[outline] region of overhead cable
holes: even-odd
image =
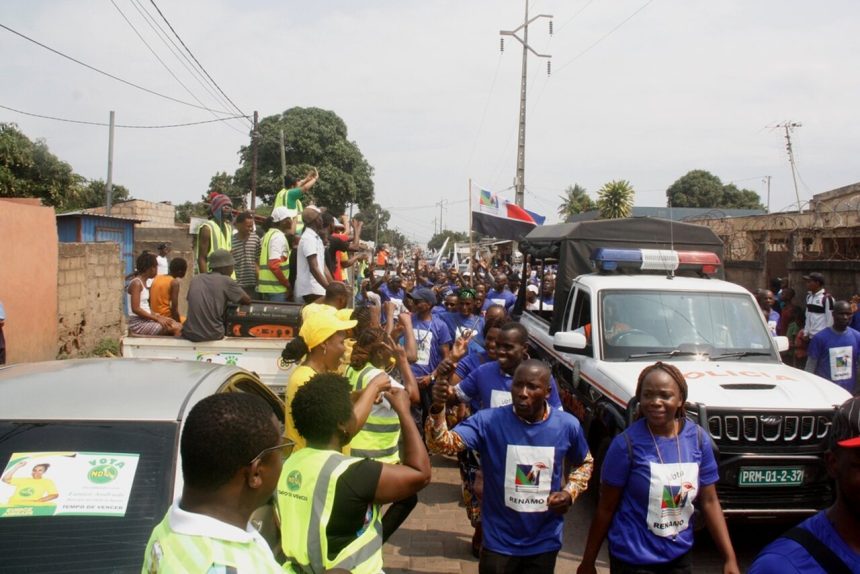
[[[16,35],[49,51],[98,73],[127,85],[159,97],[178,103],[192,107],[226,115],[234,113],[218,110],[214,110],[210,108],[175,98],[150,89],[135,83],[129,81],[90,65],[44,44],[36,40],[1,23],[0,27]]]
[[[228,117],[220,118],[195,122],[161,125],[139,125],[113,124],[117,128],[140,129],[158,129],[184,127],[193,126],[226,121],[238,118],[242,116],[232,116]],[[105,122],[97,122],[64,118],[28,112],[0,104],[0,108],[24,115],[34,117],[62,122],[106,127],[111,125]]]

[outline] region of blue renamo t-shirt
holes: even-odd
[[[469,374],[480,366],[487,362],[488,358],[488,354],[485,352],[480,352],[476,353],[469,353],[458,362],[455,370],[455,374],[460,377],[461,381],[466,378]]]
[[[516,296],[508,289],[506,288],[501,292],[491,289],[487,294],[484,303],[482,307],[482,311],[486,311],[491,305],[496,304],[504,305],[505,309],[509,312],[516,300]]]
[[[826,328],[811,338],[808,348],[808,356],[817,359],[815,374],[823,378],[827,379],[853,393],[855,384],[857,363],[860,358],[860,333],[849,327],[841,334],[830,328]]]
[[[417,361],[410,365],[414,375],[420,377],[432,373],[443,357],[441,350],[443,346],[451,343],[451,337],[448,327],[437,317],[433,317],[428,321],[421,321],[416,313],[412,315],[413,331],[417,346]]]
[[[485,409],[508,405],[512,403],[511,394],[512,376],[504,372],[497,361],[491,361],[480,366],[467,375],[456,387],[461,400],[466,398],[469,402],[475,401],[480,409]],[[551,374],[550,379],[550,394],[547,400],[551,407],[561,410],[562,406],[556,382]]]
[[[623,489],[622,498],[612,520],[608,534],[610,554],[625,562],[636,564],[658,564],[674,560],[689,551],[693,544],[693,530],[692,526],[693,502],[701,486],[715,484],[719,478],[717,465],[707,435],[696,423],[686,421],[677,439],[657,436],[652,438],[645,419],[640,419],[614,438],[606,454],[601,476],[602,483]],[[627,443],[624,433],[630,438],[632,449],[632,465]],[[655,448],[654,439],[661,449],[662,464]],[[679,465],[678,452],[679,446],[683,463]]]
[[[797,542],[784,538],[779,538],[764,548],[752,564],[748,572],[750,574],[827,574],[815,559]],[[803,522],[799,526],[810,532],[837,555],[848,567],[854,574],[860,574],[860,554],[853,551],[837,533],[828,519],[825,511],[821,511]]]
[[[482,317],[475,315],[471,315],[465,318],[460,312],[446,312],[439,315],[448,327],[451,334],[452,339],[455,340],[463,335],[465,330],[469,330],[473,335],[482,333],[484,325],[484,321]]]
[[[548,511],[547,501],[549,494],[561,490],[565,458],[573,467],[580,466],[589,451],[577,418],[560,410],[550,409],[547,419],[534,423],[527,423],[515,414],[511,406],[481,410],[452,429],[463,439],[468,447],[479,452],[484,476],[484,486],[482,503],[483,545],[491,551],[507,555],[524,556],[560,550],[562,542],[563,515]]]

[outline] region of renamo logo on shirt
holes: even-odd
[[[519,464],[516,466],[515,489],[517,492],[524,491],[538,491],[540,484],[541,472],[550,468],[544,462],[538,462],[533,464]]]

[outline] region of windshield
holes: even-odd
[[[3,473],[0,491],[0,551],[3,572],[139,572],[148,539],[153,528],[163,517],[171,501],[176,453],[178,425],[174,422],[20,422],[0,421],[0,469]]]
[[[760,311],[752,297],[740,294],[669,291],[606,291],[601,300],[603,360],[616,361],[660,359],[668,358],[683,360],[717,358],[729,354],[734,361],[744,359],[772,362],[778,361],[770,336],[764,326]]]

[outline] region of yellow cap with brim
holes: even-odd
[[[304,340],[309,350],[316,347],[325,341],[337,332],[354,328],[357,322],[349,317],[352,310],[346,309],[340,311],[336,311],[332,312],[321,311],[313,313],[302,325],[299,334]]]

